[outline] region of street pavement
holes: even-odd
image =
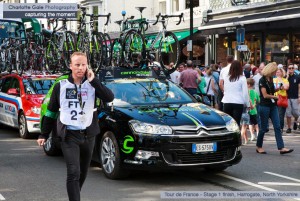
[[[125,201],[144,200],[142,201],[171,200],[200,200],[186,197],[182,197],[179,199],[162,199],[160,195],[171,191],[187,193],[191,191],[200,192],[206,192],[207,197],[201,200],[215,200],[213,193],[232,192],[254,192],[261,191],[266,193],[276,191],[300,191],[300,132],[296,131],[288,135],[284,134],[284,139],[286,147],[296,149],[293,153],[286,155],[280,155],[277,149],[274,134],[272,129],[265,135],[264,148],[268,153],[264,155],[255,153],[255,142],[250,142],[247,146],[242,146],[243,160],[237,165],[230,167],[221,173],[211,173],[207,172],[202,169],[148,172],[144,171],[133,172],[130,177],[124,180],[110,180],[105,177],[98,165],[93,163],[90,168],[89,174],[85,184],[82,190],[82,201],[114,201],[118,200]],[[63,157],[50,157],[46,156],[41,148],[37,146],[36,139],[25,140],[18,138],[18,131],[10,128],[0,129],[0,200],[15,201],[68,201],[67,196],[65,183],[66,173],[66,169]],[[300,200],[300,196],[298,199],[291,198],[279,199],[261,199],[253,198],[250,200]],[[241,200],[242,198],[237,199],[225,199],[228,200]]]

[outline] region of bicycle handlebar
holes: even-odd
[[[56,18],[51,18],[53,19],[48,19],[48,22],[53,24],[53,31],[57,28],[58,24],[58,19]]]
[[[163,18],[162,19],[168,18],[179,17],[179,22],[175,24],[178,25],[181,23],[182,19],[183,19],[184,22],[183,16],[183,13],[179,14],[181,15],[159,15]]]
[[[86,14],[86,16],[88,16],[92,18],[102,17],[106,17],[107,19],[105,24],[103,25],[107,25],[110,19],[111,13],[106,14],[108,15],[98,15],[90,14]]]
[[[161,15],[161,13],[158,13],[160,14],[156,15],[156,19],[157,18],[155,22],[154,21],[153,25],[156,25],[158,22]]]

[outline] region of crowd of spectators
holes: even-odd
[[[190,59],[185,63],[181,63],[175,72],[170,75],[172,81],[182,87],[193,96],[197,95],[203,98],[208,97],[209,103],[205,102],[205,104],[220,110],[232,116],[241,127],[242,131],[243,143],[245,146],[250,141],[256,141],[256,152],[260,154],[266,154],[266,152],[262,147],[265,133],[269,132],[269,119],[272,120],[278,151],[282,154],[290,153],[294,150],[285,148],[282,136],[283,132],[292,133],[292,125],[294,130],[300,129],[300,115],[299,111],[300,95],[300,78],[297,64],[293,64],[290,59],[288,65],[278,64],[271,62],[267,65],[263,62],[256,66],[251,63],[243,64],[239,61],[234,59],[233,55],[228,55],[226,59],[227,64],[222,67],[220,62],[212,64],[208,66],[194,66]],[[288,99],[287,106],[277,105],[278,97],[284,97]],[[247,132],[248,127],[252,137],[248,138]],[[285,118],[287,123],[287,129],[284,131],[285,123]]]

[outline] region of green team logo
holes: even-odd
[[[121,149],[124,153],[129,154],[133,151],[134,147],[133,147],[126,145],[130,142],[134,142],[134,140],[132,136],[128,135],[126,135],[125,138],[123,145],[123,148]]]

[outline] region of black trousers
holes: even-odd
[[[87,175],[91,160],[94,146],[95,142],[95,137],[88,138],[85,134],[78,131],[67,130],[66,136],[64,141],[62,141],[61,145],[67,168],[67,178],[66,183],[69,201],[80,201],[80,191],[87,176]]]
[[[228,103],[224,103],[223,106],[223,112],[227,113],[229,115],[236,121],[238,125],[240,125],[240,121],[242,116],[244,105],[242,104]]]

